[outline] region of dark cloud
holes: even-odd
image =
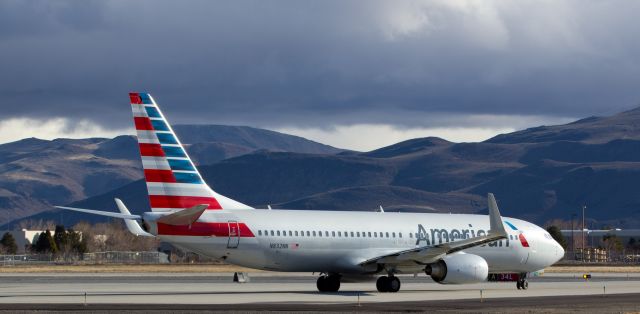
[[[520,1],[516,2],[470,1],[162,1],[57,1],[12,0],[0,2],[0,119],[15,117],[69,117],[75,119],[91,119],[106,127],[119,128],[130,124],[126,93],[132,90],[151,91],[174,122],[204,122],[246,124],[269,127],[286,126],[327,126],[339,124],[384,122],[401,126],[422,126],[438,122],[430,117],[452,114],[540,115],[562,117],[577,117],[593,114],[609,114],[639,104],[640,46],[637,34],[640,29],[636,16],[640,3],[624,1]]]

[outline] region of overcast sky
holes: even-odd
[[[147,91],[153,94],[172,123],[240,124],[294,133],[345,148],[367,150],[412,137],[439,136],[456,141],[479,141],[500,133],[537,125],[561,123],[591,115],[608,115],[640,105],[640,1],[448,1],[133,1],[60,1],[0,0],[0,143],[31,136],[47,138],[62,136],[79,137],[133,132],[127,92]]]

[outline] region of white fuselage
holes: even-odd
[[[153,234],[157,234],[163,240],[184,249],[207,256],[222,259],[230,263],[251,268],[278,271],[339,273],[346,274],[371,274],[383,271],[374,265],[360,266],[362,262],[375,257],[421,246],[432,246],[483,235],[489,230],[489,217],[484,215],[364,212],[290,210],[211,210],[204,213],[196,223],[188,229],[160,228],[153,222],[162,213],[146,213],[145,218]],[[546,231],[535,225],[518,219],[503,217],[509,238],[469,249],[462,252],[478,255],[487,261],[490,273],[519,273],[540,270],[563,258],[564,250]],[[396,273],[415,273],[424,270],[424,265],[411,261],[393,266]]]

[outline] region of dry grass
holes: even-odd
[[[200,264],[194,265],[166,264],[168,265],[48,265],[20,266],[8,266],[0,267],[0,273],[220,273],[245,272],[250,271],[254,273],[259,271],[231,265]]]

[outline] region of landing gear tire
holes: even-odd
[[[528,282],[525,278],[524,280],[518,280],[517,283],[517,289],[520,290],[527,290],[528,288]]]
[[[389,277],[385,276],[380,276],[382,277],[379,277],[376,283],[376,287],[379,292],[388,292],[387,287],[388,289],[388,285]]]
[[[394,293],[399,291],[401,286],[401,282],[400,281],[397,277],[393,276],[389,278],[388,283],[388,291],[390,292],[394,292]]]
[[[320,276],[317,281],[317,289],[321,292],[336,292],[339,290],[340,286],[340,276],[338,275],[331,275],[327,276]]]
[[[376,287],[379,292],[397,292],[400,290],[401,284],[400,280],[397,277],[393,276],[382,276],[380,277],[379,277],[376,283]]]

